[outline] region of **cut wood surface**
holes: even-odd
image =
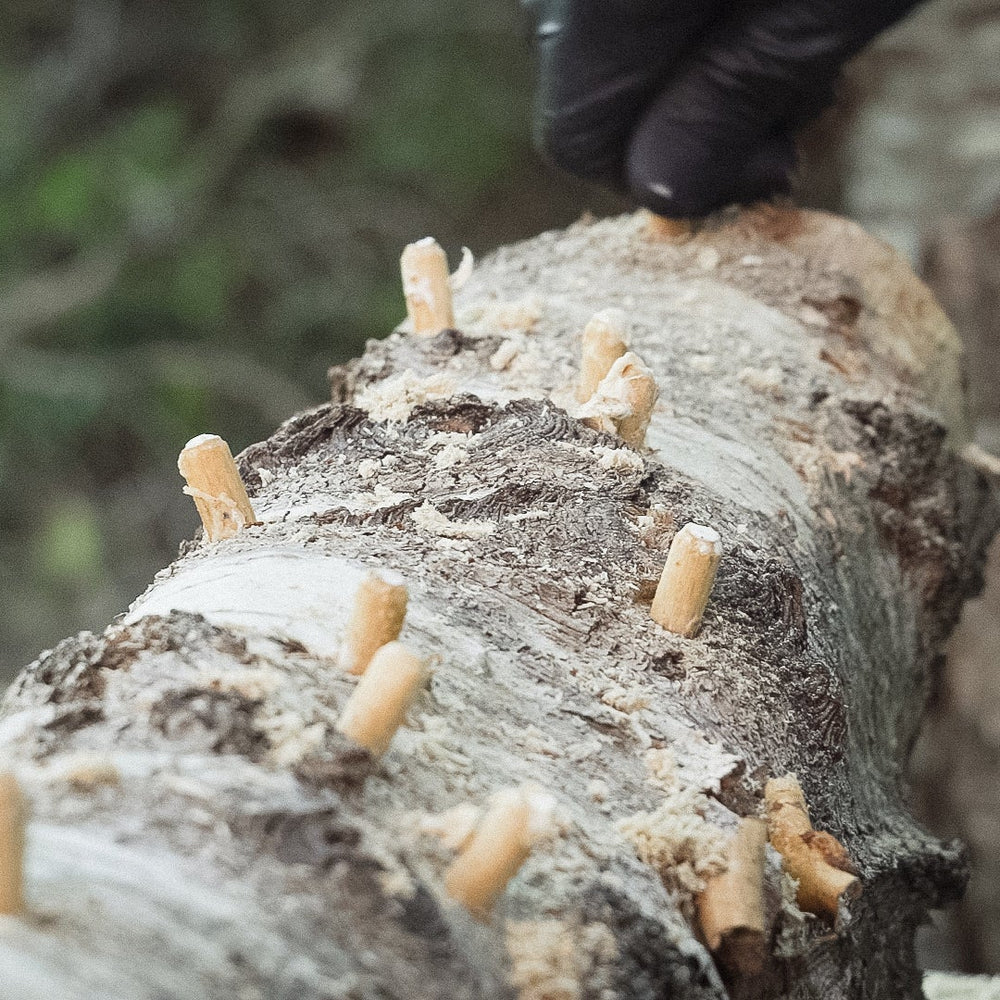
[[[220,542],[193,541],[108,632],[69,639],[25,670],[5,698],[0,745],[31,806],[25,873],[26,916],[1,918],[0,979],[9,998],[239,1000],[518,997],[522,1000],[921,997],[912,936],[928,911],[960,893],[965,873],[960,848],[934,840],[910,819],[900,779],[935,663],[964,597],[977,587],[981,552],[997,521],[986,483],[956,456],[964,442],[957,337],[925,289],[890,250],[839,218],[763,208],[720,218],[700,231],[653,239],[642,216],[585,223],[495,252],[455,297],[455,328],[423,338],[398,332],[332,374],[333,402],[298,416],[237,458],[259,522]],[[695,899],[726,867],[727,847],[743,817],[762,817],[766,780],[796,774],[814,827],[845,847],[862,888],[833,921],[801,912],[775,850],[765,849],[766,963],[750,976],[715,962],[699,929]],[[400,641],[432,669],[431,680],[378,762],[337,729],[357,679],[338,665],[359,586],[371,571],[401,579],[409,595]],[[654,376],[660,394],[641,450],[577,420],[581,334],[592,316],[613,307],[628,316],[630,347]],[[488,914],[472,912],[445,892],[445,874],[498,794],[529,783],[555,796],[555,815]],[[718,531],[724,552],[699,633],[686,639],[653,622],[649,608],[674,533],[689,521]]]

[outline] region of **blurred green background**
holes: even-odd
[[[196,432],[219,432],[239,451],[292,413],[326,397],[326,368],[359,352],[366,338],[386,334],[403,316],[397,257],[405,242],[432,233],[455,255],[463,243],[477,251],[572,220],[585,208],[609,211],[613,200],[556,177],[530,151],[531,55],[527,26],[516,3],[449,0],[418,4],[245,0],[80,0],[0,3],[0,430],[0,681],[63,636],[82,628],[103,628],[171,558],[198,522],[175,468],[177,451]]]

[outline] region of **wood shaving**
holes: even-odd
[[[208,687],[214,691],[230,691],[235,692],[250,700],[264,700],[275,693],[283,685],[285,675],[271,668],[255,668],[253,669],[225,671],[213,673],[208,680]]]
[[[626,448],[611,448],[600,444],[593,449],[594,453],[598,455],[598,464],[600,468],[607,470],[642,471],[646,465],[643,458],[633,450]]]
[[[757,394],[769,396],[777,401],[785,401],[787,396],[783,386],[781,371],[775,368],[763,369],[751,367],[745,367],[737,375],[738,380]]]
[[[59,780],[64,781],[77,791],[91,791],[100,786],[118,786],[121,782],[121,774],[111,758],[88,754],[79,754],[61,762],[55,769]]]
[[[588,782],[587,789],[587,794],[593,802],[601,803],[605,802],[610,794],[610,788],[607,782],[602,779],[592,779]]]
[[[510,921],[507,926],[506,941],[512,964],[510,978],[520,1000],[581,1000],[588,996],[606,996],[613,983],[614,964],[618,956],[615,940],[609,928],[603,923],[576,925],[553,919],[531,921]]]
[[[372,383],[359,392],[355,398],[355,404],[362,409],[366,410],[372,420],[393,423],[402,423],[406,421],[415,407],[428,401],[448,398],[454,394],[457,384],[455,378],[442,372],[425,377],[419,376],[408,368],[398,375],[380,382]]]
[[[521,329],[529,332],[541,318],[543,314],[543,302],[538,296],[527,296],[517,300],[499,304],[495,307],[492,317],[497,325],[504,329]]]
[[[667,792],[677,786],[678,782],[676,761],[674,755],[669,749],[661,748],[647,750],[644,757],[650,775],[648,779],[649,783]]]
[[[277,766],[287,766],[300,761],[308,755],[320,749],[324,743],[327,727],[321,722],[309,724],[297,713],[288,711],[280,713],[268,719],[260,720],[259,726],[268,736],[271,746],[268,756]]]
[[[707,878],[725,870],[727,839],[725,833],[703,817],[708,804],[707,797],[696,789],[675,789],[670,791],[657,809],[649,813],[639,813],[620,822],[619,829],[631,841],[639,859],[657,870],[666,888],[677,896],[681,908],[690,914],[695,895],[704,889]]]
[[[452,291],[458,291],[467,283],[473,272],[474,268],[474,257],[469,248],[462,246],[462,257],[459,266],[449,278],[449,283]]]
[[[520,741],[526,752],[540,754],[555,758],[562,756],[562,751],[545,732],[535,726],[530,726],[525,728],[521,734]]]
[[[361,510],[375,511],[385,507],[394,506],[410,499],[410,494],[398,493],[383,485],[377,484],[371,492],[357,494],[357,505],[351,503],[351,507]]]
[[[406,871],[400,868],[392,870],[381,872],[377,876],[382,889],[386,894],[401,899],[412,899],[416,896],[417,888],[413,880]]]
[[[721,256],[716,248],[710,247],[705,247],[697,251],[696,258],[696,262],[701,269],[708,271],[716,269],[721,261]]]
[[[492,521],[460,521],[452,520],[432,506],[428,501],[411,513],[411,518],[418,528],[433,534],[449,538],[479,539],[491,534],[496,530],[497,524]]]
[[[849,486],[852,482],[854,468],[862,469],[866,466],[861,456],[854,452],[844,451],[822,450],[821,455],[826,465],[836,474],[842,475]]]
[[[615,361],[607,376],[601,381],[591,398],[577,410],[576,416],[581,419],[589,426],[602,432],[618,434],[630,444],[641,444],[652,413],[652,407],[657,394],[651,371],[636,353],[630,351]],[[649,403],[649,411],[643,412],[642,402]]]
[[[961,451],[961,457],[981,472],[991,477],[1000,477],[1000,458],[987,451],[977,444],[971,442]]]
[[[468,451],[464,448],[458,445],[452,444],[447,444],[439,453],[434,456],[433,463],[436,469],[447,469],[459,464],[468,458]]]
[[[471,838],[482,815],[481,809],[470,803],[463,803],[441,813],[435,814],[422,814],[417,821],[417,829],[420,834],[438,838],[447,849],[454,851],[460,851]]]
[[[639,711],[649,706],[649,695],[643,688],[636,686],[628,688],[617,686],[604,691],[601,696],[601,701],[621,712],[629,714]]]

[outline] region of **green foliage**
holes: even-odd
[[[41,230],[60,235],[86,235],[97,230],[100,222],[110,208],[112,201],[100,168],[100,161],[94,153],[81,152],[63,154],[42,173],[32,191],[28,222]]]
[[[232,255],[223,245],[209,241],[186,249],[174,260],[168,301],[173,315],[185,326],[191,329],[209,328],[224,321],[232,280]]]
[[[83,496],[63,498],[46,511],[36,539],[35,563],[43,580],[58,585],[87,581],[101,576],[101,561],[102,533],[95,506]]]
[[[441,35],[424,39],[396,38],[393,44],[373,53],[369,78],[372,82],[371,105],[359,141],[366,170],[389,170],[416,183],[422,175],[435,178],[438,194],[453,204],[463,205],[513,167],[524,135],[525,100],[511,101],[511,92],[523,91],[525,64],[486,38]]]
[[[154,394],[150,414],[153,425],[163,429],[164,436],[172,442],[184,442],[202,432],[203,428],[210,425],[209,414],[210,409],[208,388],[204,385],[199,373],[193,370],[186,373],[178,372],[165,373],[153,388]]]
[[[115,163],[119,181],[135,189],[152,183],[167,184],[172,178],[174,173],[182,163],[189,134],[188,117],[184,108],[176,102],[166,101],[137,109],[112,127],[107,137],[109,158]]]

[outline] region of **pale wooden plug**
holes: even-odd
[[[401,642],[390,642],[377,650],[345,705],[337,727],[340,731],[376,756],[380,756],[386,752],[394,735],[405,720],[407,711],[429,675],[426,662],[410,651]]]
[[[477,918],[486,919],[510,881],[528,858],[536,841],[552,829],[555,798],[538,786],[528,785],[515,789],[507,789],[498,793],[467,845],[450,867],[445,877],[445,889],[451,897],[461,903]]]
[[[667,630],[691,638],[697,633],[712,589],[723,549],[720,536],[714,529],[688,522],[674,537],[651,607],[651,617]]]
[[[363,674],[375,652],[386,643],[396,640],[400,634],[407,610],[408,592],[405,585],[391,583],[374,573],[369,573],[362,580],[357,591],[352,616],[346,630],[339,656],[339,665],[348,672],[354,674]]]
[[[455,324],[452,301],[452,291],[446,254],[439,244],[431,237],[427,237],[405,247],[401,256],[401,269],[403,288],[408,313],[415,335],[432,336],[444,329],[453,328]]]
[[[185,491],[193,498],[209,542],[232,537],[247,525],[257,523],[256,516],[228,445],[220,436],[204,434],[190,440],[180,454],[177,467],[187,483]]]
[[[767,808],[770,843],[782,857],[784,869],[799,882],[795,901],[802,910],[836,921],[841,899],[855,899],[861,892],[861,884],[844,847],[830,834],[814,830],[810,820],[804,794],[794,774],[768,780],[765,787],[765,803]]]
[[[0,773],[0,914],[14,915],[23,913],[25,909],[23,864],[28,808],[19,784],[11,773]]]
[[[658,396],[658,388],[651,371],[635,352],[628,351],[614,361],[607,374],[599,383],[590,399],[579,408],[578,416],[587,425],[597,430],[616,434],[633,447],[642,447]]]
[[[615,361],[627,352],[628,347],[625,329],[625,316],[619,309],[606,309],[595,314],[585,327],[582,339],[580,379],[576,394],[577,401],[584,404],[592,397],[601,381],[606,377]]]
[[[683,243],[691,238],[693,230],[692,222],[687,219],[668,218],[648,211],[645,219],[644,234],[647,239],[653,242]]]
[[[697,908],[703,936],[707,945],[719,962],[736,975],[747,977],[756,975],[762,970],[766,955],[766,935],[764,897],[764,874],[767,825],[762,819],[745,818],[741,822],[727,850],[727,870],[709,880],[704,890],[697,898]]]

